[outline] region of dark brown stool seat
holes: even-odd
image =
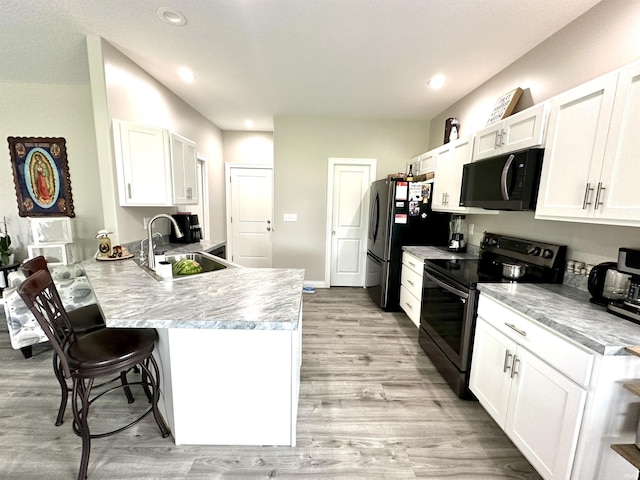
[[[120,432],[136,424],[152,412],[163,438],[169,437],[170,431],[158,409],[160,373],[153,354],[157,333],[152,329],[115,329],[105,328],[80,336],[74,332],[51,277],[46,271],[41,270],[28,277],[18,288],[18,292],[32,312],[48,338],[59,360],[60,369],[64,377],[73,381],[71,402],[74,418],[73,431],[82,438],[82,452],[78,480],[86,480],[92,439],[106,437]],[[150,407],[137,418],[125,426],[103,433],[91,433],[88,419],[92,403],[113,390],[121,388],[125,389],[135,384],[142,385],[150,399]],[[108,390],[92,395],[95,380],[100,377],[117,375],[129,370],[136,366],[141,370],[141,381],[121,384],[115,383]]]

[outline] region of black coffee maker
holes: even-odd
[[[202,232],[197,215],[184,213],[173,214],[172,216],[176,221],[183,234],[182,238],[177,238],[175,234],[175,229],[172,223],[171,228],[170,241],[173,243],[194,243],[202,240]]]

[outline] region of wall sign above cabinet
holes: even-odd
[[[488,120],[486,125],[490,126],[507,117],[511,114],[522,94],[523,90],[519,87],[515,89],[499,98]]]

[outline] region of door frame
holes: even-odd
[[[232,169],[267,169],[272,171],[272,185],[271,210],[275,217],[274,206],[274,195],[275,195],[273,182],[274,178],[273,165],[269,164],[255,164],[243,163],[225,162],[225,191],[226,239],[226,254],[227,258],[233,258],[233,244],[232,225],[230,220],[231,216],[231,189],[227,187],[230,186]],[[273,235],[272,238],[271,243],[272,257],[273,259]],[[272,218],[272,230],[274,222]],[[271,233],[275,233],[273,229]]]
[[[211,236],[210,221],[209,193],[208,184],[208,164],[207,157],[203,154],[197,151],[197,167],[200,167],[201,176],[197,177],[198,183],[198,187],[201,190],[199,200],[200,201],[203,214],[203,218],[201,220],[204,238],[208,240],[212,240]]]
[[[325,274],[324,283],[326,288],[330,287],[332,244],[333,205],[334,175],[335,166],[340,165],[364,165],[369,166],[369,184],[376,180],[376,173],[377,159],[365,158],[337,158],[329,157],[328,161],[326,223],[325,250]],[[365,215],[365,224],[363,230],[363,244],[367,245],[368,219],[368,215]],[[368,188],[364,201],[368,211],[369,197],[369,190]],[[365,274],[363,271],[362,276],[362,287],[364,287],[365,281]],[[365,251],[360,254],[366,258],[366,247]]]

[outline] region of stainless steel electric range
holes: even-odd
[[[485,233],[480,248],[480,259],[425,260],[419,339],[421,347],[460,398],[474,398],[468,388],[469,374],[479,294],[477,283],[515,282],[538,283],[562,283],[566,253],[565,246],[489,233]]]

